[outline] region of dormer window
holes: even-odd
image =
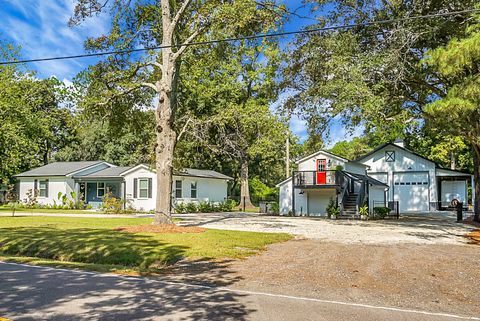
[[[395,151],[385,151],[385,161],[388,162],[394,162],[395,160]]]

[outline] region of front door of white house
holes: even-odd
[[[393,186],[394,200],[399,202],[399,206],[400,212],[418,212],[429,211],[429,176],[428,172],[409,172],[407,173],[394,173]]]

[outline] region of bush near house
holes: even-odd
[[[12,202],[7,205],[10,207],[14,207],[18,209],[32,209],[73,210],[79,210],[92,209],[92,206],[87,204],[83,201],[81,195],[77,200],[77,195],[74,191],[70,193],[70,198],[65,194],[59,192],[57,196],[57,200],[53,200],[54,205],[46,204],[38,204],[37,197],[38,192],[39,191],[35,192],[31,189],[26,192],[26,197],[23,201],[18,203]]]
[[[386,207],[374,207],[373,211],[376,217],[383,219],[390,214],[391,210],[390,208]]]
[[[129,213],[132,211],[125,209],[124,210],[125,201],[116,197],[110,192],[109,191],[102,199],[102,203],[101,207],[100,207],[103,212],[109,214],[116,214]]]
[[[175,212],[180,214],[191,213],[200,213],[223,212],[232,212],[237,205],[235,201],[231,200],[227,200],[223,202],[198,202],[200,203],[194,202],[183,202],[175,204],[174,208]]]

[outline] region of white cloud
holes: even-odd
[[[8,0],[0,12],[0,19],[2,23],[0,27],[2,34],[18,45],[22,47],[22,58],[27,59],[80,54],[84,52],[83,43],[88,36],[98,36],[107,32],[108,28],[108,17],[102,16],[90,19],[80,26],[72,28],[68,27],[68,21],[73,12],[74,0],[28,0],[16,1]],[[32,63],[31,67],[39,72],[39,76],[46,77],[56,75],[60,78],[72,79],[77,72],[86,68],[94,59],[79,59],[77,60],[62,60]]]

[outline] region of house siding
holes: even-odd
[[[37,180],[39,181],[48,179],[48,197],[43,197],[37,196],[36,200],[38,204],[47,205],[52,205],[56,202],[59,203],[58,196],[59,193],[66,194],[69,198],[69,193],[67,190],[66,183],[64,178],[54,177],[34,177],[30,178],[19,178],[19,200],[25,203],[29,190],[34,190],[34,181]]]
[[[316,164],[318,159],[326,159],[327,162],[327,170],[335,170],[336,166],[340,165],[345,168],[345,162],[342,160],[336,157],[334,157],[326,153],[320,152],[319,154],[315,155],[312,156],[306,159],[305,159],[298,164],[298,171],[315,171],[317,170],[317,166]],[[328,165],[329,160],[330,162],[330,166],[328,166]]]
[[[380,174],[382,178],[386,175],[389,187],[388,198],[389,201],[394,200],[394,177],[399,174],[420,172],[428,173],[429,177],[429,198],[431,205],[429,206],[431,210],[437,200],[436,171],[436,164],[396,146],[392,145],[388,145],[363,159],[360,162],[368,166],[368,174],[377,179]],[[391,162],[387,162],[385,159],[385,151],[395,151],[395,161]]]
[[[172,189],[173,203],[178,202],[199,202],[204,201],[217,202],[221,202],[225,201],[227,197],[228,183],[226,180],[186,176],[180,176],[174,175],[172,178]],[[155,209],[155,201],[157,189],[156,179],[156,175],[154,172],[142,167],[127,173],[125,176],[126,197],[127,203],[136,209],[148,211]],[[134,198],[134,178],[152,178],[152,198],[140,198],[138,194],[136,198]],[[175,183],[176,179],[182,181],[182,197],[178,199],[175,198]],[[197,198],[191,198],[191,182],[197,182]]]

